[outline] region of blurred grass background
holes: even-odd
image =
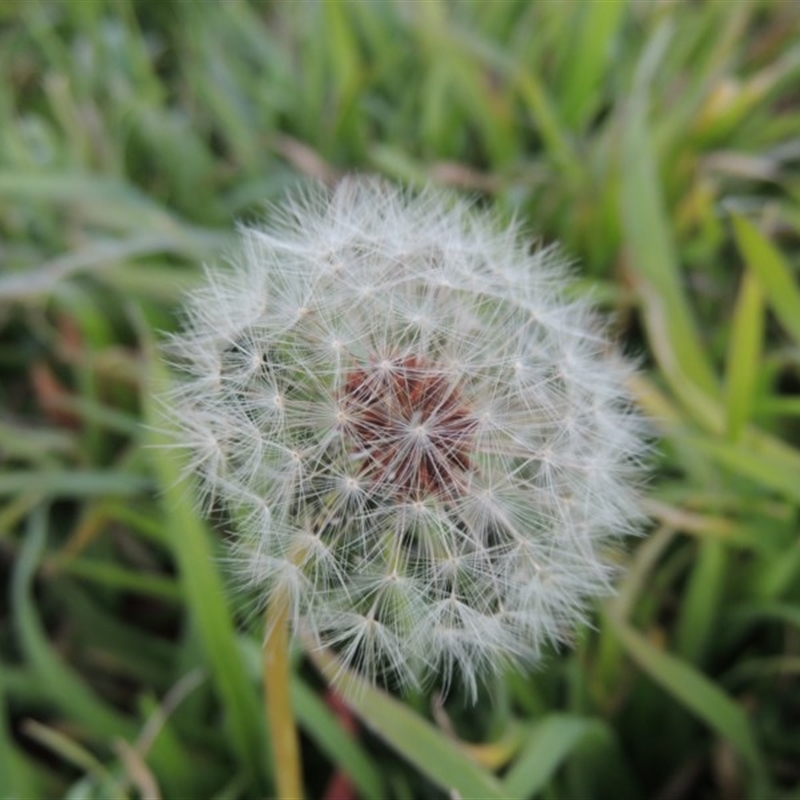
[[[535,675],[512,675],[487,687],[476,708],[431,694],[399,703],[378,691],[361,695],[354,720],[329,699],[315,670],[299,654],[292,698],[301,725],[309,798],[541,797],[550,800],[622,798],[800,798],[800,287],[800,6],[790,2],[582,2],[327,0],[323,2],[8,0],[0,5],[0,746],[0,796],[10,798],[258,798],[272,792],[272,769],[259,701],[259,632],[248,630],[220,562],[222,534],[195,515],[172,461],[156,448],[148,386],[159,370],[157,332],[174,328],[181,295],[232,239],[235,222],[263,217],[264,205],[304,178],[332,181],[348,170],[376,172],[415,186],[430,181],[482,198],[547,241],[560,240],[579,265],[578,291],[590,292],[614,318],[618,337],[644,364],[634,390],[659,429],[648,509],[653,521],[650,535],[632,544],[617,598],[598,608],[594,627],[577,633],[574,651],[553,654]]]

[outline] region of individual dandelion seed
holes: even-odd
[[[491,216],[434,189],[413,195],[374,179],[345,179],[334,190],[312,189],[272,211],[269,226],[244,229],[229,268],[209,269],[204,287],[189,297],[186,328],[170,345],[183,379],[170,400],[207,498],[224,502],[237,524],[232,557],[243,580],[266,601],[280,596],[294,630],[335,651],[343,665],[369,678],[415,686],[434,675],[447,682],[457,674],[474,696],[479,678],[508,664],[534,663],[545,644],[566,641],[592,598],[610,592],[609,548],[641,522],[637,493],[645,436],[624,384],[633,368],[614,350],[586,302],[565,299],[568,271],[557,249],[531,251],[516,227],[502,231]]]

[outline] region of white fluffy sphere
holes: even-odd
[[[609,593],[608,546],[640,520],[636,489],[645,437],[624,385],[632,368],[612,349],[587,304],[565,299],[566,273],[562,258],[552,249],[532,253],[516,229],[500,231],[492,218],[432,189],[415,196],[378,181],[349,178],[331,192],[315,189],[273,212],[269,227],[245,229],[230,268],[209,269],[206,284],[189,299],[186,328],[171,345],[183,379],[170,400],[207,498],[225,502],[236,522],[234,560],[243,578],[266,598],[279,591],[289,601],[294,624],[370,679],[391,677],[409,685],[437,673],[447,681],[456,671],[473,691],[480,675],[509,663],[531,663],[545,643],[563,641],[583,615],[588,598]]]

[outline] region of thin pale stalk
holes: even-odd
[[[269,602],[266,618],[266,639],[264,649],[263,671],[266,713],[273,751],[277,797],[281,800],[301,800],[303,796],[299,743],[290,700],[290,681],[288,607],[284,597],[278,594]]]

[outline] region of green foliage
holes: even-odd
[[[484,691],[475,709],[433,692],[403,702],[369,686],[349,700],[357,722],[328,700],[312,661],[298,657],[292,697],[303,733],[308,795],[322,797],[335,774],[345,775],[360,797],[578,797],[791,798],[800,795],[800,744],[797,740],[800,601],[800,216],[797,147],[800,13],[784,2],[550,3],[425,0],[303,3],[20,0],[0,5],[0,554],[0,797],[264,797],[273,784],[258,683],[259,626],[246,599],[229,590],[221,545],[226,522],[201,522],[170,452],[152,447],[165,436],[151,385],[162,370],[154,341],[174,326],[182,293],[230,242],[236,220],[262,216],[287,187],[307,179],[331,181],[347,170],[375,171],[416,186],[431,180],[480,197],[545,241],[559,240],[575,259],[587,290],[614,316],[618,336],[643,362],[634,386],[658,436],[647,508],[656,532],[632,544],[614,598],[568,652],[549,654],[536,675],[509,675]]]

